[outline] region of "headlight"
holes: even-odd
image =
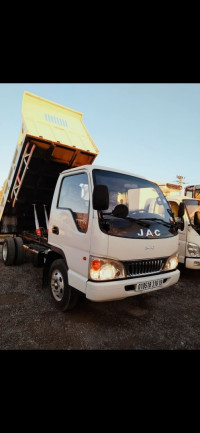
[[[89,277],[90,279],[98,281],[113,280],[120,278],[125,278],[126,276],[126,272],[123,264],[120,262],[110,259],[97,258],[92,256],[90,256],[90,260]]]
[[[167,260],[165,264],[163,271],[164,269],[164,271],[171,270],[175,269],[178,265],[179,256],[178,253],[174,253],[176,254],[171,255]]]
[[[200,255],[200,250],[198,245],[193,243],[188,242],[187,244],[187,248],[188,252],[191,257],[199,257]]]

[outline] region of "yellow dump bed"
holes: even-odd
[[[46,202],[50,206],[55,185],[60,172],[67,169],[88,164],[92,164],[99,152],[84,124],[82,119],[83,113],[79,112],[25,91],[23,95],[21,115],[22,115],[22,127],[12,162],[8,177],[1,192],[0,203],[0,222],[3,215],[10,215],[10,208],[16,208],[14,213],[19,214],[18,209],[21,205],[20,212],[27,203],[39,203]]]
[[[33,139],[37,146],[47,150],[53,144],[54,148],[51,154],[52,159],[66,163],[70,168],[86,164],[91,164],[99,152],[87,130],[82,120],[83,114],[79,112],[58,104],[25,91],[23,97],[22,107],[23,131],[26,135]]]

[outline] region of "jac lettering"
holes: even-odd
[[[156,229],[153,233],[150,229],[147,229],[146,234],[145,234],[143,229],[140,229],[140,232],[136,234],[139,236],[143,236],[141,237],[145,236],[148,237],[146,236],[151,236],[153,237],[154,235],[158,237],[159,235],[160,237],[160,230]]]

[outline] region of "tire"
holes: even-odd
[[[16,237],[15,239],[14,237],[16,251],[14,264],[17,265],[21,265],[24,261],[24,254],[23,241],[21,237]]]
[[[10,237],[6,237],[8,238],[5,238],[2,249],[2,258],[4,265],[9,266],[13,265],[15,260],[16,248],[14,238]]]
[[[56,259],[51,265],[49,272],[49,280],[48,284],[49,288],[54,304],[59,310],[64,311],[71,310],[77,305],[79,297],[77,291],[68,284],[68,279],[67,270],[64,259]]]

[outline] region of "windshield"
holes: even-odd
[[[192,199],[194,200],[184,200],[184,204],[185,204],[190,221],[191,224],[194,224],[194,215],[196,211],[200,211],[200,200],[196,200]]]
[[[134,230],[140,233],[141,237],[145,232],[144,227],[149,228],[153,223],[158,228],[159,225],[159,231],[161,234],[162,221],[167,226],[171,228],[173,221],[172,217],[170,213],[169,206],[162,192],[158,186],[150,181],[126,174],[107,171],[106,170],[94,169],[93,174],[94,185],[107,185],[109,193],[109,209],[103,212],[104,219],[108,220],[114,224],[116,230],[112,231],[113,235],[116,231],[118,236],[121,234],[117,227],[121,226],[123,234],[122,235],[128,236],[127,232],[131,233],[129,237],[133,237]],[[112,212],[117,205],[120,204],[126,205],[128,209],[128,215],[124,219],[127,223],[116,221],[123,218],[113,217]],[[137,222],[137,227],[132,225]]]

